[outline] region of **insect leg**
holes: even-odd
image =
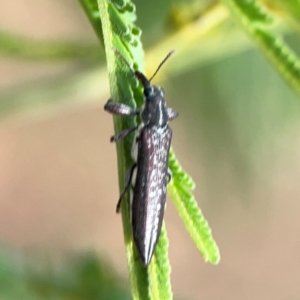
[[[140,113],[140,109],[134,109],[131,107],[122,103],[112,101],[110,98],[106,104],[105,103],[104,110],[106,111],[113,114],[125,116],[134,116],[139,114]]]
[[[171,108],[167,108],[167,112],[169,120],[170,121],[174,119],[179,116],[178,112],[177,112]]]
[[[138,126],[136,126],[134,127],[128,128],[124,130],[118,134],[115,135],[110,138],[110,141],[113,142],[118,142],[122,140],[132,132],[138,128]]]
[[[172,178],[172,173],[170,169],[168,167],[167,174],[167,184],[169,184]]]
[[[130,186],[134,170],[136,168],[137,164],[135,162],[127,171],[125,178],[125,186],[123,192],[121,194],[117,204],[116,211],[118,213],[119,213],[122,200],[123,197],[127,191]]]

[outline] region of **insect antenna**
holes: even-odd
[[[173,51],[170,51],[166,57],[164,59],[159,65],[155,72],[149,80],[150,83],[151,81],[155,76],[158,72],[162,66],[170,57],[174,52],[176,50],[171,50]]]
[[[131,67],[126,59],[120,51],[115,48],[113,48],[113,50],[122,60],[130,70],[134,75],[135,73],[135,72]]]
[[[136,78],[142,83],[144,87],[149,86],[151,81],[158,72],[162,66],[170,57],[174,52],[175,50],[170,51],[168,54],[159,65],[155,72],[149,80],[146,78],[144,74],[138,71],[134,71],[131,67],[128,62],[120,51],[115,48],[113,48],[113,51],[118,55],[131,71]]]
[[[125,58],[120,51],[115,48],[113,48],[113,51],[118,55],[131,71],[136,78],[142,83],[144,87],[148,86],[150,83],[150,82],[142,73],[138,71],[134,71],[131,67],[128,62]]]

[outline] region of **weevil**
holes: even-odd
[[[114,50],[118,56],[122,59],[133,74],[143,86],[144,103],[141,108],[134,109],[127,105],[109,100],[104,107],[105,110],[113,114],[124,116],[140,116],[141,121],[139,126],[128,128],[119,133],[111,137],[111,142],[119,142],[136,130],[131,152],[132,157],[135,162],[127,171],[125,178],[125,186],[123,191],[120,196],[117,206],[117,212],[119,212],[121,203],[123,197],[130,187],[132,188],[131,199],[131,221],[134,241],[143,265],[148,266],[150,262],[160,235],[165,208],[167,184],[171,181],[171,173],[168,168],[168,158],[172,136],[172,131],[168,123],[179,115],[176,111],[166,106],[164,91],[160,86],[152,85],[151,81],[161,67],[173,53],[175,51],[171,51],[159,65],[153,76],[149,79],[141,72],[132,70],[129,64],[123,56],[118,50]]]

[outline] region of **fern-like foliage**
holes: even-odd
[[[117,57],[113,49],[118,49],[129,63],[133,66],[134,62],[140,69],[141,61],[137,57],[142,57],[143,52],[141,47],[133,37],[139,32],[136,28],[132,30],[135,17],[132,4],[128,2],[115,2],[99,0],[98,3],[101,21],[109,75],[112,98],[116,101],[120,101],[129,105],[135,106],[133,90],[137,99],[142,99],[142,94],[137,88],[137,84],[135,80],[127,80],[133,77],[130,70],[127,69],[123,61]],[[130,274],[130,278],[132,294],[134,299],[150,299],[149,294],[147,269],[142,266],[139,260],[133,243],[130,220],[129,208],[129,200],[127,195],[122,204],[122,216],[125,242]],[[117,145],[117,149],[119,170],[119,178],[120,190],[123,190],[126,170],[131,166],[133,162],[130,156],[130,151],[132,140],[126,139],[125,141]],[[129,118],[122,118],[114,117],[115,132],[119,132],[124,129],[135,125],[135,122]],[[140,56],[134,56],[133,53],[140,53]]]
[[[203,256],[204,260],[216,265],[220,261],[220,256],[218,248],[211,234],[211,230],[200,209],[191,191],[194,189],[195,185],[193,181],[181,167],[177,160],[172,150],[169,156],[169,166],[173,175],[173,179],[168,187],[168,191],[178,211],[180,216],[197,247]]]
[[[98,7],[98,4],[96,0],[79,0],[91,24],[101,43],[103,44],[102,26],[101,23],[100,15]]]
[[[267,10],[256,1],[251,0],[249,1],[235,1],[235,4],[238,9],[242,12],[249,22],[257,22],[267,24],[271,24],[273,21],[273,17],[269,14]]]
[[[170,277],[171,269],[168,258],[168,240],[164,222],[162,228],[162,229],[158,243],[156,247],[155,252],[149,267],[150,281],[150,285],[151,299],[173,299],[170,281]]]
[[[115,48],[120,52],[132,67],[143,71],[143,52],[140,40],[140,29],[134,25],[135,15],[135,9],[133,5],[130,1],[109,1],[99,0],[97,6],[90,3],[93,1],[88,1],[88,5],[84,6],[90,9],[97,9],[100,17],[110,79],[111,95],[115,101],[120,101],[133,107],[142,105],[143,99],[142,90],[138,87],[138,83],[126,65],[116,54],[113,50]],[[133,243],[130,220],[129,208],[129,199],[125,197],[122,206],[122,216],[126,249],[130,274],[130,278],[132,294],[134,299],[172,299],[170,279],[170,266],[168,261],[167,250],[168,242],[165,229],[163,229],[150,269],[145,268],[141,263]],[[124,189],[124,176],[127,170],[133,163],[130,153],[132,139],[128,138],[123,142],[117,145],[120,191]],[[135,121],[130,118],[126,118],[114,117],[115,132],[119,132],[124,129],[135,125]],[[97,11],[88,13],[91,16],[97,16]],[[157,295],[164,295],[164,298],[157,298]]]
[[[143,53],[140,40],[140,29],[134,25],[135,17],[135,8],[129,0],[120,0],[114,1],[98,0],[98,9],[101,22],[97,24],[97,11],[88,12],[89,19],[95,24],[102,25],[102,34],[97,35],[103,38],[106,53],[112,100],[124,103],[133,107],[142,105],[143,101],[142,89],[124,62],[112,49],[117,49],[129,63],[131,67],[143,72]],[[143,268],[133,243],[130,221],[129,206],[129,199],[125,197],[122,203],[122,215],[125,241],[130,274],[131,288],[134,299],[172,299],[172,294],[170,280],[170,266],[168,258],[168,241],[164,223],[158,243],[149,268]],[[205,259],[216,264],[219,260],[219,252],[211,236],[211,232],[199,209],[191,192],[194,185],[191,179],[180,167],[172,150],[171,152],[169,166],[173,174],[173,179],[168,189],[187,228]],[[124,187],[124,175],[133,162],[130,153],[132,139],[126,138],[124,142],[117,145],[120,192]],[[114,117],[115,133],[135,125],[135,121],[130,118]],[[86,10],[98,10],[92,0],[86,1],[80,0]]]
[[[271,6],[275,6],[277,8],[286,12],[288,16],[291,16],[299,25],[300,19],[300,1],[298,0],[291,0],[287,1],[277,0],[265,0],[267,4]]]
[[[237,20],[239,22],[268,59],[281,76],[298,92],[300,92],[300,60],[296,55],[284,41],[273,33],[266,25],[270,25],[274,19],[271,13],[257,0],[246,1],[244,0],[222,0],[232,13]],[[293,7],[297,4],[293,1]]]

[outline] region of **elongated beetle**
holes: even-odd
[[[151,81],[161,67],[173,53],[172,50],[160,64],[154,74],[149,80],[140,71],[132,71],[135,77],[143,84],[145,104],[140,108],[134,109],[127,105],[109,100],[104,107],[105,110],[113,114],[124,116],[140,116],[141,122],[139,126],[126,129],[116,135],[111,137],[111,142],[118,142],[122,140],[132,132],[137,130],[132,147],[132,156],[135,162],[128,170],[126,174],[124,191],[122,192],[117,205],[117,212],[119,212],[122,198],[131,185],[133,192],[131,196],[131,218],[134,241],[142,262],[145,266],[149,265],[160,234],[165,207],[166,197],[166,188],[168,183],[171,179],[171,174],[168,168],[168,158],[172,136],[172,131],[167,122],[177,117],[178,113],[172,109],[166,107],[163,89],[159,86],[152,85]],[[120,52],[114,50],[120,57],[131,70],[130,66]]]

